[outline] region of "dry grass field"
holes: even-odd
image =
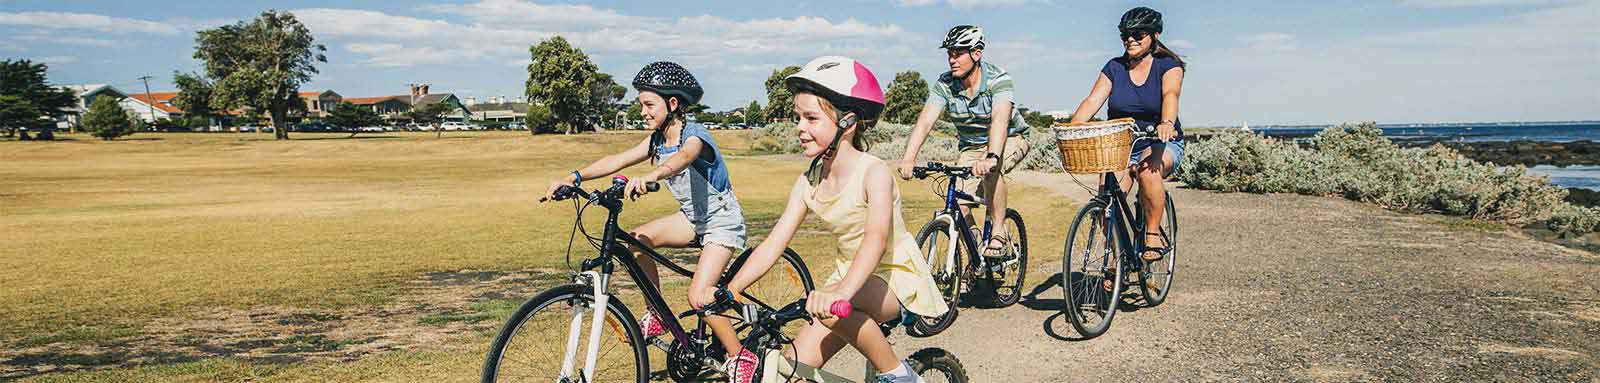
[[[536,198],[552,178],[644,138],[641,132],[532,137],[514,132],[446,133],[446,135],[393,133],[356,136],[296,134],[293,141],[274,141],[266,134],[141,134],[109,143],[78,134],[50,143],[0,141],[0,313],[0,380],[20,378],[48,381],[474,381],[493,332],[521,301],[569,276],[566,252],[574,215],[570,203],[538,205]],[[758,239],[781,211],[788,188],[807,162],[794,156],[746,156],[744,132],[718,132],[716,138],[728,154],[735,188]],[[1073,210],[1072,202],[1041,188],[1016,187],[1011,200],[1028,220],[1033,270],[1049,270],[1060,253],[1060,228]],[[791,247],[805,256],[819,281],[831,272],[835,241],[814,221]],[[902,182],[908,226],[919,227],[938,203],[926,181]],[[625,228],[671,212],[676,204],[663,192],[630,205],[623,218]],[[668,295],[681,296],[684,278],[668,278]],[[587,215],[587,227],[598,230],[604,218],[596,208]],[[574,261],[594,254],[581,240],[574,247]]]

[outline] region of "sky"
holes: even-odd
[[[1016,82],[1017,102],[1039,111],[1072,110],[1083,100],[1105,62],[1122,51],[1115,26],[1122,11],[1146,5],[1165,14],[1164,41],[1188,62],[1179,113],[1186,125],[1309,124],[1367,121],[1384,123],[1585,120],[1600,118],[1600,0],[1415,0],[1074,2],[1055,0],[553,1],[549,0],[327,1],[50,1],[0,0],[0,58],[48,62],[50,80],[58,84],[107,83],[129,92],[143,92],[145,75],[152,91],[173,90],[172,74],[202,69],[192,55],[196,31],[249,19],[269,8],[293,12],[329,50],[317,76],[301,90],[333,90],[346,97],[406,94],[408,83],[430,82],[432,92],[478,97],[522,95],[532,45],[556,35],[566,38],[624,85],[647,63],[664,59],[685,65],[705,86],[712,111],[766,103],[764,81],[773,70],[824,55],[847,55],[868,65],[886,86],[897,71],[916,70],[929,80],[948,70],[939,43],[951,25],[972,24],[985,27],[988,45],[984,60],[1009,70]]]

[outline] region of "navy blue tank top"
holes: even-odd
[[[1136,86],[1131,78],[1128,64],[1124,56],[1119,56],[1107,61],[1101,72],[1113,83],[1108,101],[1108,119],[1133,118],[1140,128],[1149,128],[1160,122],[1162,106],[1162,77],[1167,71],[1181,66],[1178,61],[1170,57],[1155,57],[1152,67],[1142,85]],[[1181,119],[1175,119],[1174,124],[1180,141],[1183,137]]]

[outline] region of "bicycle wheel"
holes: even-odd
[[[739,299],[741,303],[754,303],[768,310],[775,311],[787,304],[807,297],[814,288],[812,277],[800,256],[791,249],[786,248],[776,263],[765,273],[741,292]],[[720,279],[718,285],[726,287],[733,277],[748,261],[754,249],[748,249],[730,263],[730,267]],[[785,327],[784,334],[790,336],[796,335],[804,323],[798,322]],[[736,330],[742,331],[745,327],[741,324]]]
[[[995,307],[1005,307],[1017,303],[1021,296],[1027,270],[1027,240],[1025,228],[1020,212],[1012,209],[1007,209],[1004,221],[1004,226],[1010,235],[1010,240],[1004,254],[999,257],[988,259],[999,264],[992,265],[986,273],[992,281]]]
[[[947,351],[937,348],[925,348],[914,353],[907,359],[907,363],[914,372],[928,382],[964,383],[969,381],[965,371],[959,360]]]
[[[957,306],[961,291],[961,275],[963,256],[958,247],[958,239],[951,237],[950,220],[937,217],[922,228],[916,238],[917,244],[930,268],[930,273],[934,279],[949,308],[946,313],[937,317],[918,316],[911,329],[911,335],[921,337],[933,336],[943,331],[953,324],[958,316]]]
[[[1086,339],[1091,339],[1102,334],[1108,329],[1120,303],[1124,267],[1120,267],[1118,255],[1105,205],[1098,201],[1090,201],[1076,214],[1065,241],[1061,275],[1064,293],[1063,308],[1072,326]],[[1112,291],[1107,291],[1102,287],[1106,280],[1114,281]]]
[[[571,284],[547,290],[523,304],[497,336],[488,354],[482,377],[482,382],[513,381],[581,381],[594,312],[590,311],[594,301],[591,285]],[[647,382],[649,378],[649,357],[645,349],[645,340],[635,319],[619,301],[612,299],[606,305],[605,323],[601,328],[597,362],[592,382]],[[570,356],[574,377],[562,378],[563,363],[568,360],[567,349],[569,343],[577,345],[576,353]]]
[[[1176,264],[1177,253],[1177,235],[1178,231],[1176,213],[1172,198],[1169,192],[1166,197],[1165,211],[1159,227],[1161,235],[1167,245],[1168,252],[1163,259],[1149,264],[1142,268],[1144,282],[1141,287],[1146,307],[1154,307],[1163,303],[1170,292]]]

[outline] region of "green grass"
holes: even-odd
[[[341,139],[344,135],[295,134],[304,140],[281,142],[259,134],[142,134],[112,143],[73,134],[65,142],[0,141],[0,233],[0,281],[0,350],[54,344],[95,344],[134,336],[154,319],[179,319],[214,308],[238,309],[375,307],[396,301],[409,282],[428,272],[464,270],[565,270],[566,239],[573,217],[571,205],[535,203],[551,179],[645,138],[638,132],[566,136],[491,132],[450,133],[438,140],[431,134],[384,134],[384,139]],[[438,351],[378,353],[354,361],[283,364],[229,356],[188,363],[38,376],[40,381],[471,381],[493,334],[468,334],[444,340]],[[752,246],[781,211],[791,184],[806,164],[791,157],[749,157],[745,132],[716,132],[718,143],[728,153],[734,186],[752,224]],[[1060,253],[1059,217],[1070,216],[1073,203],[1041,189],[1017,186],[1010,199],[1028,220],[1034,270],[1045,269]],[[832,273],[836,241],[823,231],[797,238],[791,246],[803,255],[819,283]],[[521,301],[511,299],[477,302],[464,312],[431,314],[420,321],[432,325],[503,320]],[[916,231],[940,203],[924,181],[901,182],[907,226]],[[626,228],[675,211],[675,201],[662,195],[631,203],[622,220]],[[345,347],[342,339],[290,339],[308,347]],[[591,213],[587,227],[599,228],[604,217]]]
[[[472,312],[460,313],[444,313],[427,316],[420,320],[423,324],[436,325],[459,322],[466,323],[476,323],[488,320],[502,321],[511,316],[517,309],[522,302],[508,299],[497,299],[472,304]]]

